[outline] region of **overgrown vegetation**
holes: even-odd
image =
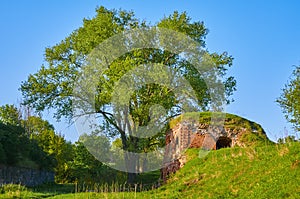
[[[226,114],[223,127],[235,131],[244,131],[239,140],[245,144],[244,148],[228,148],[210,152],[197,149],[187,149],[187,162],[185,166],[170,177],[168,183],[156,189],[159,184],[160,170],[139,174],[116,171],[96,159],[87,149],[83,142],[84,136],[74,143],[67,142],[63,135],[57,133],[52,125],[38,116],[33,116],[29,114],[24,117],[14,105],[5,105],[0,107],[0,164],[50,170],[55,172],[56,183],[47,184],[32,188],[25,187],[21,185],[9,184],[0,186],[0,198],[132,198],[300,198],[300,144],[294,136],[279,139],[279,145],[268,140],[262,127],[256,123],[232,114]],[[113,107],[111,101],[114,92],[113,87],[136,66],[146,66],[158,63],[168,66],[173,70],[174,76],[183,77],[188,81],[195,93],[194,110],[206,111],[213,104],[207,83],[193,64],[179,55],[164,48],[166,43],[161,39],[158,49],[150,48],[132,50],[112,61],[105,72],[101,73],[96,91],[92,90],[93,102],[96,108],[95,113],[102,117],[104,123],[101,127],[109,140],[114,140],[109,146],[136,153],[152,151],[164,144],[164,128],[159,134],[148,139],[140,139],[136,134],[139,126],[146,126],[152,122],[151,117],[157,114],[154,105],[160,104],[166,111],[166,118],[172,118],[182,113],[186,104],[169,88],[154,82],[136,87],[129,100],[130,107]],[[137,28],[150,28],[149,24],[136,18],[133,12],[111,10],[101,7],[96,10],[97,14],[94,18],[84,19],[83,25],[55,46],[46,48],[45,53],[46,62],[37,73],[30,75],[20,88],[24,97],[24,104],[34,108],[37,113],[51,108],[56,111],[55,116],[58,120],[64,117],[69,119],[74,116],[72,110],[73,87],[86,61],[85,58],[102,42],[114,35]],[[216,69],[211,71],[212,82],[223,78],[225,89],[218,97],[227,103],[231,102],[231,96],[237,87],[234,77],[227,77],[226,72],[232,65],[233,58],[225,52],[220,54],[208,52],[205,48],[205,38],[208,32],[202,21],[194,22],[185,12],[179,13],[175,11],[172,15],[163,18],[156,25],[161,28],[165,28],[183,33],[196,42]],[[284,112],[288,121],[294,125],[295,130],[299,130],[299,66],[293,71],[293,77],[283,90],[283,94],[277,100]],[[212,117],[210,112],[195,112],[182,115],[172,120],[169,125],[173,129],[180,121],[193,119],[199,123],[209,125]],[[127,170],[132,164],[136,172],[143,170],[138,159],[133,163],[128,155],[127,160]],[[132,34],[123,45],[130,50],[130,43],[135,41]],[[154,73],[162,79],[166,79],[163,73]]]
[[[115,199],[124,198],[193,198],[197,199],[202,198],[289,198],[300,198],[300,188],[298,183],[300,180],[300,142],[290,142],[285,144],[276,144],[261,146],[252,146],[244,148],[234,147],[236,148],[226,148],[211,152],[199,159],[200,149],[188,149],[186,152],[188,161],[184,167],[171,176],[167,183],[159,188],[153,190],[142,192],[135,191],[134,187],[123,192],[117,192],[109,193],[103,189],[104,193],[96,193],[95,190],[85,190],[89,192],[64,194],[52,190],[52,194],[57,195],[49,198],[88,198],[117,198]],[[25,190],[21,187],[19,192],[25,199],[46,193],[39,190]],[[8,194],[1,194],[0,197],[7,198]],[[10,196],[19,191],[10,191]]]
[[[179,122],[186,121],[196,122],[197,123],[206,125],[207,127],[211,124],[212,120],[212,114],[216,114],[215,118],[220,116],[221,120],[220,121],[222,126],[223,126],[223,124],[225,129],[229,129],[233,131],[242,131],[244,132],[239,139],[241,142],[247,146],[254,145],[259,145],[268,143],[268,144],[272,142],[268,139],[266,134],[263,128],[258,124],[254,122],[248,120],[242,117],[232,114],[226,113],[198,112],[190,112],[179,116],[170,121],[170,125],[169,123],[170,128],[174,128]]]
[[[122,150],[133,152],[124,154],[124,170],[128,171],[128,181],[133,182],[136,175],[141,170],[146,170],[142,158],[131,158],[132,154],[159,150],[164,131],[158,131],[156,136],[145,136],[144,127],[158,129],[167,124],[169,119],[191,109],[199,111],[208,110],[211,105],[231,103],[231,97],[236,88],[235,78],[227,75],[227,71],[232,65],[233,57],[224,52],[219,54],[209,52],[205,45],[205,40],[208,30],[201,21],[194,21],[184,12],[175,11],[170,15],[164,17],[154,24],[136,18],[134,13],[123,10],[110,10],[102,7],[96,8],[96,16],[92,18],[83,20],[83,25],[74,31],[59,43],[45,50],[45,63],[38,72],[30,75],[26,81],[22,82],[21,89],[25,103],[39,112],[49,109],[54,109],[56,119],[64,118],[72,119],[93,114],[102,121],[100,124],[103,134],[111,140],[120,139]],[[164,30],[168,29],[171,33],[164,36],[163,31],[158,31],[153,25]],[[142,30],[148,30],[152,33],[144,35]],[[110,43],[109,39],[113,39],[112,45],[104,46]],[[163,106],[163,114],[157,105]],[[143,41],[142,48],[136,45]],[[93,107],[94,110],[88,110],[87,107]],[[131,30],[137,32],[128,34]],[[92,61],[97,59],[97,65]],[[95,89],[89,83],[95,84]],[[107,164],[117,164],[115,161]],[[207,85],[214,85],[209,89]],[[214,93],[214,100],[210,97]],[[122,48],[125,52],[120,54]],[[114,99],[119,99],[115,104]],[[86,96],[96,96],[91,98]]]
[[[171,178],[165,188],[162,187],[163,191],[158,195],[162,197],[169,195],[173,198],[237,198],[295,198],[299,197],[300,191],[297,183],[300,179],[299,173],[300,143],[291,143],[286,145],[271,145],[241,148],[233,148],[217,150],[210,153],[202,159],[194,158],[189,162]],[[199,150],[192,149],[187,151],[189,156],[197,157]],[[176,193],[173,194],[168,190],[172,190]]]
[[[52,170],[54,165],[52,163],[52,158],[46,154],[38,144],[38,142],[29,138],[25,133],[24,128],[7,124],[6,125],[0,122],[0,164],[3,164],[13,166],[19,166],[32,168],[39,169],[45,169]]]
[[[124,182],[124,173],[112,169],[103,164],[90,154],[84,145],[79,141],[74,144],[67,142],[63,136],[56,132],[53,126],[47,121],[38,116],[31,116],[29,113],[25,118],[22,114],[20,110],[13,105],[5,105],[0,107],[0,164],[4,165],[30,168],[35,169],[41,169],[55,172],[55,179],[57,183],[81,183],[85,182],[86,184],[101,183],[110,183],[119,180],[120,182]]]

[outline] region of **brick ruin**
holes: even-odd
[[[164,166],[161,170],[161,179],[166,183],[167,178],[170,174],[174,173],[182,167],[186,163],[186,158],[183,154],[184,151],[189,148],[200,148],[208,150],[215,150],[229,147],[238,146],[242,147],[246,145],[238,139],[245,133],[249,132],[249,128],[241,126],[240,128],[232,128],[224,126],[220,127],[212,127],[207,124],[202,124],[198,122],[192,121],[180,121],[174,128],[170,129],[166,133],[166,148],[165,155]],[[250,132],[256,133],[257,130],[252,128]],[[262,135],[266,137],[265,133],[261,127]],[[248,123],[254,123],[249,121],[245,119]]]

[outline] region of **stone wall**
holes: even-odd
[[[184,166],[186,157],[183,154],[186,149],[191,148],[202,148],[208,150],[214,150],[225,147],[240,146],[244,145],[238,139],[240,135],[247,131],[245,130],[247,129],[241,128],[237,131],[229,128],[225,128],[211,127],[205,124],[201,124],[196,122],[183,121],[177,124],[173,129],[169,129],[166,133],[166,146],[167,144],[164,160],[164,166],[161,170],[161,177],[165,183],[167,178],[171,174],[176,172],[179,169]]]
[[[0,185],[5,184],[11,184],[11,183],[15,184],[19,184],[27,186],[35,186],[48,182],[54,182],[54,172],[39,170],[26,168],[18,167],[14,167],[2,165],[0,165]]]
[[[236,115],[226,113],[226,117],[222,121],[218,127],[218,121],[214,121],[216,125],[209,125],[211,122],[211,113],[207,112],[202,113],[191,113],[185,117],[179,117],[175,119],[172,124],[172,129],[169,129],[166,133],[166,143],[163,166],[161,170],[161,178],[166,182],[168,175],[174,173],[184,165],[186,161],[186,157],[184,155],[185,150],[189,148],[201,148],[207,150],[216,150],[222,148],[237,146],[243,147],[255,144],[270,142],[267,137],[265,132],[262,127],[258,124]]]

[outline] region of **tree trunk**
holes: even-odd
[[[127,169],[127,180],[129,184],[133,184],[137,175],[138,172],[139,174],[138,167],[138,154],[134,153],[129,153],[125,154],[125,162]]]

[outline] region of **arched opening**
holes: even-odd
[[[217,142],[216,144],[216,148],[218,151],[218,149],[231,147],[232,143],[232,140],[230,138],[226,137],[220,137]]]

